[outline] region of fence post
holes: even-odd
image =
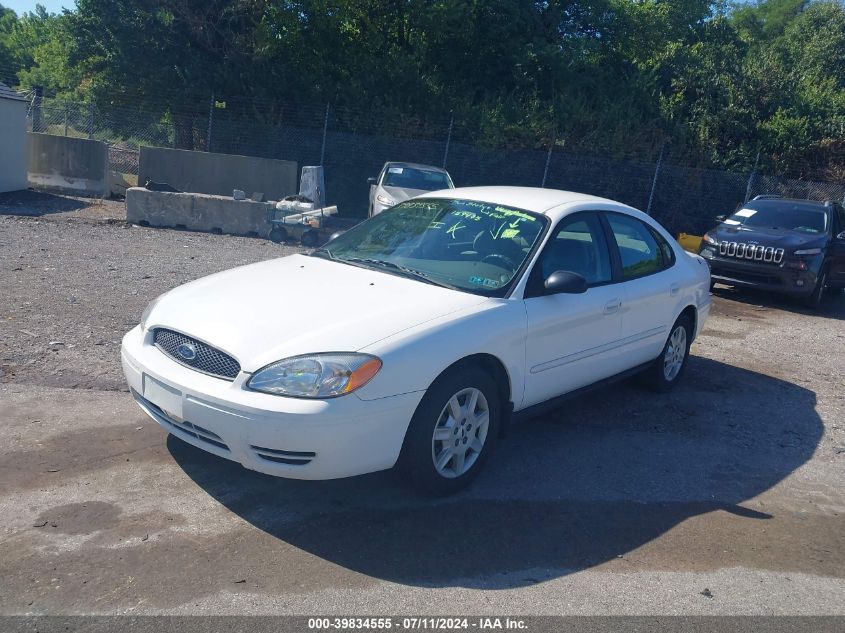
[[[210,100],[209,111],[209,115],[207,132],[207,136],[206,151],[211,152],[212,133],[213,123],[213,116],[215,101],[215,97],[213,92]]]
[[[64,105],[64,136],[67,137],[68,135],[68,105],[66,102]]]
[[[88,129],[88,138],[93,140],[94,113],[95,106],[94,102],[91,102],[89,106]]]
[[[556,139],[553,138],[549,145],[543,176],[541,184],[541,188],[545,188],[548,173],[553,149]]]
[[[43,125],[42,113],[43,87],[39,85],[34,87],[34,95],[32,105],[32,132],[42,132],[42,123]]]
[[[665,140],[661,146],[661,149],[656,166],[651,189],[646,213],[651,216],[651,212],[658,179],[664,154],[665,146]]]
[[[450,121],[448,129],[446,142],[444,152],[442,168],[446,169],[448,155],[449,151],[454,119],[453,112],[450,112]]]
[[[748,180],[744,202],[748,201],[751,195],[752,187],[755,179],[759,161],[760,155],[760,151],[758,151],[756,157],[754,166]]]
[[[327,102],[325,111],[324,122],[323,135],[321,148],[320,163],[321,168],[324,163],[324,159],[326,146],[327,134],[327,130],[329,114],[330,104]]]

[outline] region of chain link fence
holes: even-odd
[[[297,161],[298,165],[324,165],[328,201],[338,206],[343,216],[365,217],[368,203],[367,177],[375,176],[386,161],[407,161],[447,167],[457,186],[492,185],[519,185],[572,190],[614,199],[651,213],[671,231],[699,234],[711,227],[715,215],[731,212],[746,199],[762,194],[821,200],[845,198],[845,183],[817,182],[777,177],[755,168],[744,173],[682,166],[661,143],[646,143],[640,155],[621,159],[566,150],[565,139],[538,138],[534,149],[511,149],[479,137],[477,129],[454,120],[438,122],[382,116],[377,110],[367,113],[351,112],[325,105],[273,104],[272,115],[257,107],[249,117],[250,106],[211,98],[207,109],[165,115],[133,107],[104,106],[53,99],[33,99],[28,113],[31,131],[101,140],[109,144],[110,169],[137,177],[139,146],[172,147]]]

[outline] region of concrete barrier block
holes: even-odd
[[[231,196],[234,189],[243,190],[248,196],[255,192],[263,192],[267,200],[278,200],[297,193],[297,163],[292,161],[155,147],[140,147],[138,184],[143,186],[148,179],[155,182],[166,183],[181,191],[227,196]]]
[[[236,235],[247,235],[256,234],[264,238],[268,235],[271,227],[267,220],[269,211],[275,206],[270,203],[247,200],[237,201],[230,197],[191,193],[178,193],[151,191],[141,187],[133,187],[126,190],[127,221],[138,224],[163,227],[172,227],[203,231],[216,231]]]
[[[108,163],[108,150],[105,143],[93,140],[29,132],[27,136],[29,153],[27,178],[30,185],[38,188],[80,195],[103,196],[109,194]]]

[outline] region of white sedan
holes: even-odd
[[[564,191],[510,187],[480,187],[434,192],[409,200],[364,222],[317,250],[222,272],[181,286],[154,300],[122,343],[123,370],[139,406],[165,429],[190,444],[264,474],[303,479],[339,478],[400,466],[416,486],[437,493],[450,493],[469,482],[479,471],[505,427],[595,385],[642,370],[658,390],[669,390],[683,376],[692,340],[699,333],[710,310],[709,267],[700,257],[686,253],[659,224],[640,211],[610,200]]]

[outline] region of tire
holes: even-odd
[[[495,381],[489,374],[475,366],[462,366],[449,371],[441,376],[431,385],[417,408],[407,431],[400,459],[400,467],[415,489],[434,495],[449,495],[465,487],[479,474],[497,439],[501,417],[501,397]],[[472,413],[466,411],[474,399],[475,405]]]
[[[827,283],[827,271],[825,267],[822,271],[812,292],[805,300],[805,304],[812,309],[818,309],[822,303]]]
[[[276,243],[281,243],[287,240],[288,236],[288,231],[284,228],[279,226],[275,226],[269,233],[269,239]]]
[[[646,377],[651,388],[659,392],[668,392],[680,381],[688,365],[689,351],[692,340],[692,323],[689,317],[681,314],[672,327],[660,355],[655,360],[646,372]]]

